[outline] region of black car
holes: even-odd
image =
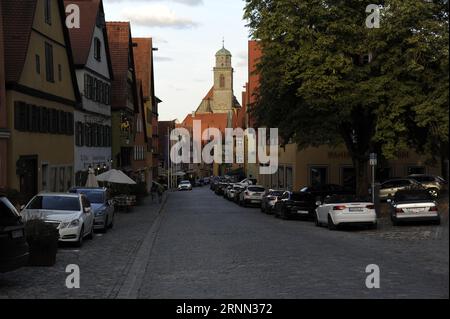
[[[316,206],[315,196],[313,194],[306,192],[292,192],[286,191],[281,197],[281,199],[276,202],[273,208],[274,214],[277,217],[284,219],[290,219],[296,217],[312,220],[314,219]]]
[[[334,184],[324,184],[322,185],[315,186],[305,187],[299,191],[303,193],[308,193],[312,195],[316,198],[320,198],[322,201],[325,197],[335,195],[353,195],[355,194],[355,190],[338,185]]]
[[[0,260],[0,273],[11,271],[27,265],[29,255],[27,241],[26,243],[25,228],[18,212],[5,196],[0,195],[0,253],[1,251]]]

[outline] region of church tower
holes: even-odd
[[[233,109],[234,105],[233,82],[233,70],[231,61],[232,57],[231,53],[223,46],[221,50],[216,53],[216,65],[214,69],[214,100],[213,104],[212,109],[214,113],[225,113]]]

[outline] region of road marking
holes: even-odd
[[[166,215],[163,213],[168,199],[168,195],[165,199],[153,224],[143,241],[129,270],[123,283],[115,297],[117,299],[137,299],[138,297],[140,288],[142,284],[153,248],[160,228],[163,220]]]

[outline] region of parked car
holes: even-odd
[[[240,197],[241,193],[245,191],[245,189],[247,188],[240,184],[235,184],[234,188],[233,189],[234,192],[233,201],[238,204],[240,203]]]
[[[236,201],[236,196],[237,198],[242,190],[243,192],[243,188],[241,185],[237,184],[232,184],[231,188],[228,190],[227,195],[227,199],[231,200],[232,201]]]
[[[447,183],[444,179],[438,176],[428,175],[423,175],[417,174],[415,175],[411,175],[407,177],[410,178],[418,182],[425,188],[429,191],[431,195],[435,198],[439,197],[441,191],[445,190]]]
[[[232,191],[234,186],[234,184],[229,184],[224,190],[223,197],[227,199],[230,199],[230,191]]]
[[[52,225],[59,230],[60,236],[60,241],[65,242],[74,242],[81,248],[84,238],[93,239],[94,235],[94,214],[90,203],[86,196],[82,194],[58,193],[47,193],[43,192],[34,197],[25,207],[22,211],[21,214],[25,222],[34,219],[40,219]]]
[[[244,191],[240,193],[240,198],[239,202],[242,206],[246,207],[250,205],[255,206],[260,206],[265,192],[266,191],[264,187],[256,185],[251,185],[246,187]]]
[[[397,192],[392,200],[388,200],[391,205],[390,209],[391,213],[391,219],[394,225],[398,225],[400,222],[411,221],[430,221],[439,225],[441,222],[438,206],[433,197],[428,190],[402,190]]]
[[[16,209],[5,196],[0,194],[0,273],[3,273],[14,270],[27,265],[28,261],[29,253],[28,245],[26,240],[24,224],[22,223],[21,218]]]
[[[366,198],[361,198],[351,195],[336,195],[327,197],[323,203],[318,202],[317,205],[315,221],[317,226],[327,225],[330,230],[334,230],[341,225],[366,225],[376,229],[377,225],[377,218],[374,204]]]
[[[239,182],[239,184],[246,187],[246,186],[255,185],[257,184],[257,180],[253,178],[247,178]]]
[[[263,197],[261,205],[261,211],[264,213],[268,214],[272,214],[273,212],[273,208],[277,201],[280,200],[284,192],[285,191],[277,190],[269,190]]]
[[[229,183],[224,181],[222,181],[218,183],[215,188],[215,194],[218,195],[223,195],[226,189],[229,185]]]
[[[91,204],[92,209],[94,214],[94,229],[98,229],[104,231],[102,232],[107,232],[108,229],[113,228],[114,223],[115,211],[114,204],[109,192],[107,188],[73,188],[68,192],[75,193],[84,194],[87,198]]]
[[[316,208],[314,199],[314,195],[307,192],[294,192],[286,191],[276,203],[273,209],[275,216],[284,219],[290,219],[294,217],[313,218],[315,209]]]
[[[311,186],[305,187],[300,190],[300,192],[309,194],[317,200],[315,201],[323,201],[327,196],[338,195],[354,195],[355,191],[351,189],[339,185],[333,184],[321,184],[323,185]]]
[[[181,191],[186,191],[184,190],[192,191],[193,189],[193,187],[190,181],[186,180],[179,182],[178,190]]]
[[[379,195],[380,200],[386,200],[394,197],[397,192],[401,190],[418,189],[425,189],[420,183],[413,179],[409,178],[404,178],[402,179],[392,179],[385,182],[381,184],[380,188]]]

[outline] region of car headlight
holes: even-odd
[[[80,221],[81,220],[78,219],[74,220],[70,223],[68,227],[78,227],[80,225]]]
[[[104,210],[100,210],[96,212],[95,215],[96,217],[100,217],[105,215],[106,213],[106,211]]]

